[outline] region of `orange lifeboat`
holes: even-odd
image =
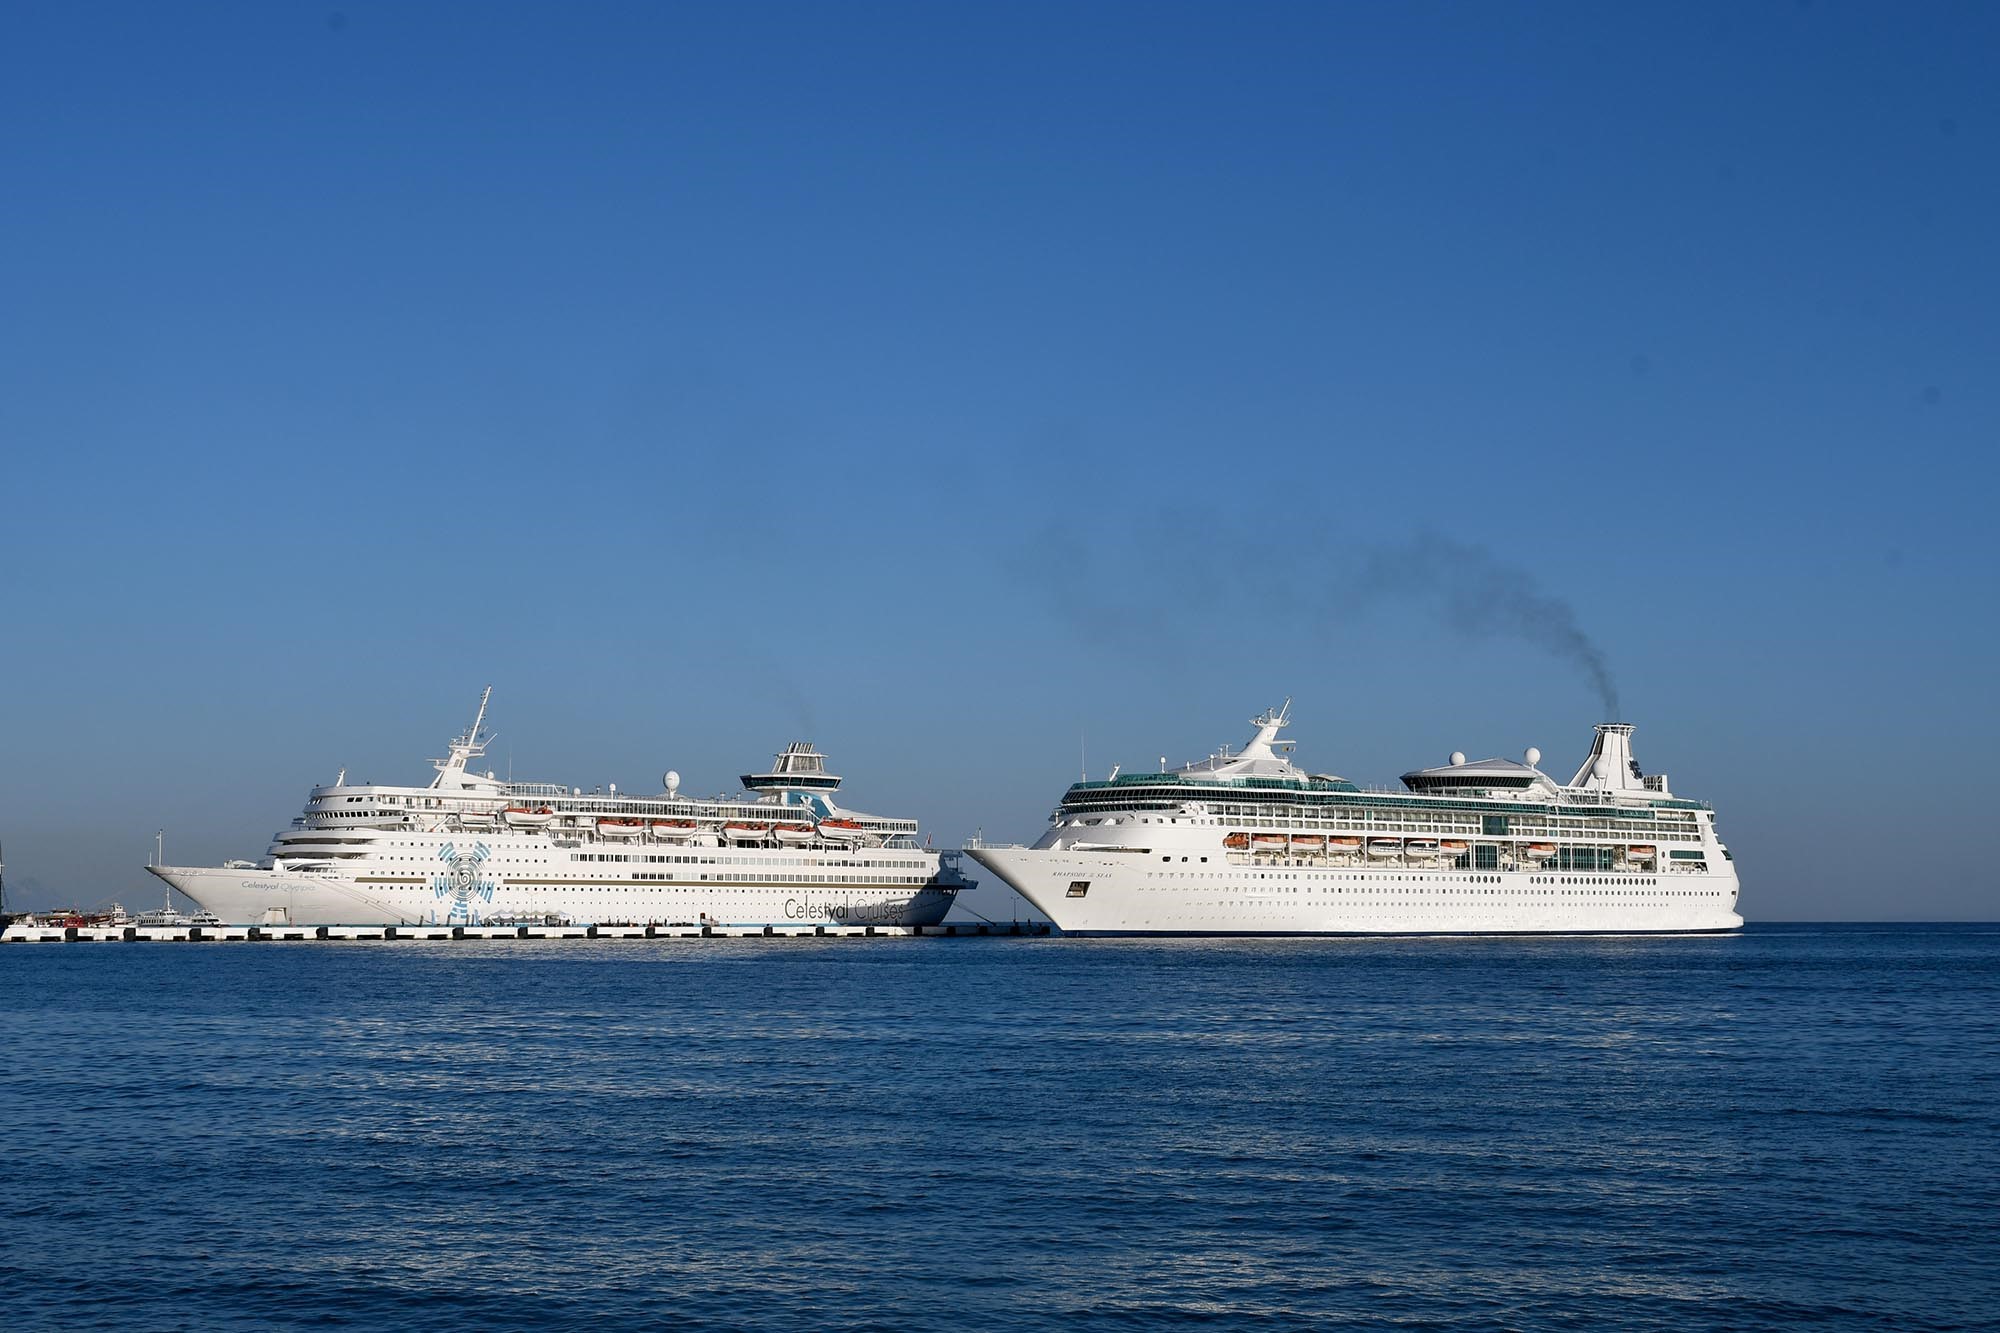
[[[1226,835],[1223,841],[1225,848],[1233,850],[1243,850],[1249,847],[1249,834],[1244,831],[1235,831]]]
[[[1306,835],[1292,835],[1291,844],[1294,850],[1310,853],[1317,853],[1324,850],[1327,840],[1324,835],[1310,834]]]
[[[725,837],[734,842],[760,842],[769,838],[770,826],[765,824],[745,822],[728,822],[721,827]]]
[[[553,822],[556,816],[552,808],[547,806],[534,807],[510,805],[503,810],[502,817],[505,823],[511,827],[532,829],[544,827]]]
[[[865,828],[859,821],[843,818],[830,818],[819,821],[818,833],[824,840],[848,842],[860,840],[865,834]]]
[[[1558,850],[1555,844],[1543,843],[1530,843],[1523,847],[1522,852],[1527,858],[1535,860],[1547,860],[1557,857]]]
[[[698,829],[697,821],[690,819],[653,820],[650,825],[650,830],[656,838],[670,840],[684,840],[693,836]]]
[[[813,840],[815,832],[814,827],[811,823],[790,822],[780,822],[771,826],[771,836],[781,843],[792,845],[804,844]]]

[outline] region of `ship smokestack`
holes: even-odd
[[[1632,753],[1631,738],[1635,726],[1622,723],[1600,723],[1595,728],[1595,738],[1590,753],[1569,785],[1579,789],[1618,792],[1646,792],[1658,795],[1667,794],[1665,779],[1660,774],[1649,778],[1642,773]]]

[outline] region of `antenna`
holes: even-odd
[[[153,866],[163,866],[163,829],[156,830],[156,851]]]

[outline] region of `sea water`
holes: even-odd
[[[1765,927],[1713,938],[1290,940],[901,939],[419,944],[43,944],[0,946],[1,1321],[8,1327],[465,1329],[658,1327],[887,1329],[1314,1328],[1347,1322],[1447,1328],[1968,1328],[2000,1318],[2000,931],[1982,927]]]

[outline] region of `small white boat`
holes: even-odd
[[[1408,855],[1419,857],[1434,857],[1438,855],[1440,850],[1440,843],[1434,839],[1417,838],[1408,840],[1405,844],[1405,849]]]
[[[597,830],[601,837],[617,839],[638,838],[645,830],[645,825],[643,821],[635,819],[598,819]]]
[[[672,841],[684,841],[694,836],[698,830],[698,822],[691,819],[651,820],[650,831],[656,839]]]
[[[762,823],[728,822],[722,826],[723,836],[733,842],[762,842],[769,838],[770,826]]]
[[[860,822],[843,818],[831,818],[820,821],[818,831],[820,838],[828,841],[849,842],[857,841],[864,837],[866,830]]]
[[[1309,854],[1316,855],[1324,851],[1327,841],[1325,835],[1311,834],[1309,835],[1292,835],[1291,842],[1293,850]]]
[[[503,812],[503,821],[512,828],[542,828],[555,821],[557,817],[554,811],[549,807],[507,806]]]
[[[1558,848],[1554,844],[1544,843],[1528,843],[1522,849],[1522,854],[1527,858],[1533,860],[1547,860],[1556,857]]]
[[[1259,833],[1252,836],[1253,847],[1257,850],[1264,851],[1282,851],[1286,849],[1288,844],[1288,837],[1283,834],[1269,834]]]
[[[800,845],[811,842],[815,835],[814,826],[809,823],[794,823],[780,822],[771,826],[770,835],[780,843],[790,845]]]
[[[1367,854],[1373,857],[1387,858],[1401,855],[1403,851],[1403,843],[1398,839],[1377,838],[1369,841],[1367,845]]]

